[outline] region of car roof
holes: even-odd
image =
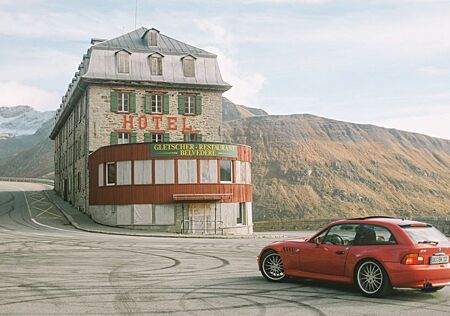
[[[342,220],[336,222],[343,223],[356,223],[361,224],[365,223],[367,224],[371,224],[386,225],[384,224],[392,225],[405,226],[421,224],[423,225],[427,223],[411,220],[394,218],[377,216],[372,216],[374,217],[359,218]]]

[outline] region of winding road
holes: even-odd
[[[0,315],[248,315],[450,315],[450,287],[432,295],[414,290],[395,290],[388,299],[370,299],[363,297],[350,286],[303,280],[291,280],[278,284],[267,282],[260,276],[255,259],[260,248],[271,240],[262,238],[252,239],[198,239],[138,237],[98,234],[79,231],[70,226],[66,219],[46,198],[44,191],[51,189],[44,184],[0,182]]]

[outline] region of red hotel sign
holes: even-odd
[[[160,130],[163,121],[166,121],[167,125],[167,130],[171,130],[192,131],[193,129],[192,125],[188,125],[187,121],[187,117],[181,117],[181,119],[176,116],[169,116],[153,115],[149,116],[143,115],[136,117],[133,115],[127,115],[123,114],[123,128],[125,129],[129,128],[135,130],[136,126],[140,129],[145,129]]]

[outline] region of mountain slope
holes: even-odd
[[[54,122],[53,118],[42,125],[42,126],[34,135],[14,137],[6,140],[13,143],[19,139],[22,140],[22,145],[24,145],[19,152],[6,156],[0,157],[0,176],[25,177],[47,177],[54,172],[54,165],[53,160],[54,151],[53,142],[48,137],[53,127]]]
[[[243,105],[239,105],[232,102],[226,98],[222,96],[222,117],[223,121],[228,121],[255,116],[259,116],[268,115],[268,113],[261,109],[248,107]]]
[[[254,117],[228,122],[226,141],[247,144],[253,147],[254,220],[289,218],[330,218],[382,214],[401,216],[450,216],[450,141],[407,132],[367,125],[352,124],[308,115]]]

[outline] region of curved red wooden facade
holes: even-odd
[[[141,204],[167,204],[181,202],[199,202],[214,201],[226,203],[239,202],[252,202],[252,185],[248,183],[236,183],[236,161],[251,163],[252,156],[251,147],[243,145],[236,145],[236,153],[235,157],[211,156],[191,156],[167,155],[163,157],[152,157],[151,150],[152,143],[140,143],[136,144],[113,145],[102,147],[89,156],[89,205],[118,205]],[[110,185],[98,186],[99,180],[98,165],[122,161],[131,161],[131,185]],[[217,169],[217,183],[200,183],[200,160],[223,160],[231,160],[233,170],[231,183],[220,183],[220,167]],[[174,160],[174,184],[155,184],[155,161],[165,159]],[[197,183],[180,184],[178,180],[178,160],[196,160],[197,166]],[[134,164],[135,160],[150,160],[152,165],[152,184],[134,184]]]

